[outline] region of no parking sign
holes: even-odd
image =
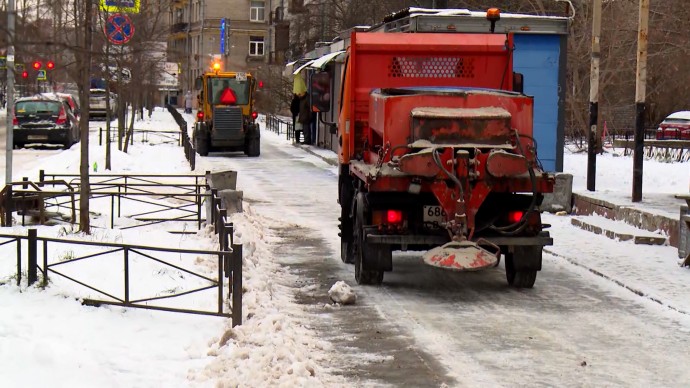
[[[107,38],[112,44],[121,45],[127,43],[132,38],[134,31],[134,27],[129,17],[120,13],[109,16],[105,25],[104,31]]]

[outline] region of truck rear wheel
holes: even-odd
[[[505,256],[506,277],[508,284],[516,288],[533,288],[537,274],[537,270],[527,269],[515,270],[515,259],[513,253],[506,253]]]
[[[383,270],[376,270],[368,268],[367,263],[367,256],[370,250],[370,244],[365,242],[364,235],[364,221],[366,213],[365,213],[364,209],[355,209],[356,219],[354,227],[354,238],[353,245],[355,264],[355,278],[358,284],[363,285],[377,285],[382,283],[384,275]],[[356,203],[361,204],[362,200]]]

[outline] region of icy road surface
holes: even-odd
[[[282,241],[274,249],[283,264],[303,279],[294,286],[297,300],[305,305],[304,324],[332,341],[341,352],[340,373],[364,384],[403,386],[567,386],[685,386],[689,380],[690,318],[640,297],[561,258],[546,254],[534,290],[516,290],[507,286],[503,266],[475,273],[454,273],[425,266],[417,253],[394,254],[394,272],[386,273],[383,286],[359,286],[355,284],[353,266],[340,262],[337,220],[340,210],[336,201],[337,169],[319,158],[284,143],[283,136],[263,131],[261,157],[249,158],[241,154],[215,154],[197,159],[200,167],[212,170],[234,169],[238,171],[238,189],[243,190],[245,201]],[[327,289],[338,280],[344,280],[354,288],[359,300],[354,306],[328,307]],[[586,259],[593,263],[606,260],[608,252],[588,249]],[[574,231],[565,227],[554,230],[554,239],[569,239]],[[596,244],[601,237],[588,234],[579,237],[581,246]],[[579,251],[567,252],[581,260]]]

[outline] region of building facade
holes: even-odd
[[[174,0],[169,15],[169,24],[168,59],[180,63],[181,72],[179,79],[181,91],[193,89],[195,78],[210,69],[213,61],[220,60],[224,71],[246,71],[257,73],[268,63],[284,63],[284,52],[288,45],[289,25],[286,21],[287,7],[287,0]]]

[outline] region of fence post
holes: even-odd
[[[44,240],[43,243],[43,274],[42,287],[47,287],[48,283],[48,242]]]
[[[126,246],[124,249],[124,302],[126,305],[130,303],[129,296],[129,250]]]
[[[17,286],[20,286],[21,280],[22,274],[21,276],[22,264],[21,266],[22,259],[21,252],[22,254],[21,245],[21,238],[19,237],[18,236],[16,240],[17,244],[17,250],[16,254],[17,260]]]
[[[28,230],[28,284],[30,285],[34,284],[37,280],[37,230],[32,228]]]
[[[102,144],[102,129],[103,128],[99,127],[99,146],[103,145]]]
[[[9,227],[12,226],[12,216],[14,204],[13,203],[13,186],[9,183],[5,185],[4,193],[5,197],[2,201],[4,208],[0,210],[5,212],[3,219],[5,223],[1,226]]]
[[[225,260],[225,255],[222,255],[222,258],[219,257],[218,270],[218,313],[222,315],[223,309],[223,276]],[[224,245],[223,240],[225,232],[225,226],[223,222],[219,222],[219,227],[220,231],[219,236],[219,242],[221,246]]]
[[[231,263],[232,263],[232,324],[233,327],[242,324],[242,248],[242,244],[232,244],[232,250],[233,250]]]
[[[43,182],[45,179],[45,171],[43,170],[39,170],[39,182]]]

